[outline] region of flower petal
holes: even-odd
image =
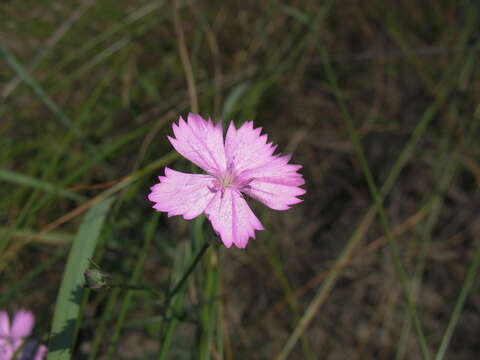
[[[239,174],[245,170],[261,166],[267,163],[272,159],[272,155],[276,148],[277,147],[267,142],[267,134],[260,135],[262,128],[253,128],[253,122],[246,122],[237,130],[231,121],[226,135],[225,146],[225,151],[227,162],[227,167],[235,169],[236,174]]]
[[[35,355],[34,360],[42,360],[44,359],[48,349],[47,348],[45,345],[40,345]]]
[[[8,340],[0,338],[0,360],[7,360],[12,359],[15,352],[15,351],[12,345]]]
[[[30,341],[25,344],[25,345],[19,357],[18,356],[18,360],[43,360],[46,354],[47,350],[46,346],[38,344],[36,341]]]
[[[233,244],[240,248],[244,248],[247,244],[250,237],[255,239],[255,230],[263,230],[263,226],[254,214],[241,194],[236,190],[227,188],[223,191],[217,191],[214,198],[207,207],[205,211],[215,231],[219,234],[224,245],[228,248]]]
[[[210,174],[216,174],[226,169],[225,153],[222,128],[220,123],[214,125],[210,119],[206,121],[201,116],[193,114],[189,114],[187,123],[180,116],[178,125],[174,123],[172,127],[176,138],[168,137],[172,145],[179,153]]]
[[[3,311],[0,311],[0,338],[5,337],[9,337],[10,335],[10,324],[9,317],[7,313]]]
[[[21,309],[15,313],[13,318],[11,330],[11,335],[10,333],[11,338],[16,340],[24,338],[30,335],[33,328],[34,322],[34,317],[32,313],[28,311]]]
[[[304,194],[305,190],[299,187],[304,184],[304,180],[301,174],[297,172],[302,166],[287,163],[291,156],[279,156],[273,157],[270,162],[262,166],[242,172],[241,177],[246,182],[248,182],[248,186],[241,191],[247,195],[258,200],[274,210],[287,210],[292,205],[304,201],[296,197]]]
[[[176,171],[165,167],[165,176],[159,176],[160,182],[152,187],[148,199],[156,204],[152,207],[158,211],[167,212],[168,216],[181,215],[186,219],[193,219],[202,213],[213,198],[215,194],[211,189],[214,179],[211,175],[191,174]]]

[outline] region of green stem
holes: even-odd
[[[199,262],[208,248],[210,244],[209,242],[206,242],[202,247],[199,252],[194,259],[191,264],[177,284],[172,290],[168,292],[167,301],[168,302],[182,287]]]
[[[125,290],[134,290],[147,291],[151,293],[153,295],[158,298],[162,298],[162,293],[161,293],[153,287],[146,285],[138,285],[118,284],[112,284],[114,285],[109,285],[110,288],[115,288]]]
[[[173,288],[172,290],[167,293],[167,297],[164,303],[163,311],[164,313],[164,320],[161,325],[160,332],[162,339],[158,358],[162,360],[167,358],[169,349],[173,336],[173,332],[179,319],[169,319],[168,313],[172,301],[173,312],[180,312],[183,305],[183,299],[181,291],[190,275],[199,263],[209,246],[209,242],[206,242],[197,254],[181,278]],[[186,251],[189,251],[188,247]]]

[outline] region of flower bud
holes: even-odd
[[[111,276],[108,274],[97,269],[87,269],[84,274],[85,280],[85,287],[94,290],[98,290],[109,286],[109,280]]]

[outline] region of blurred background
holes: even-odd
[[[24,307],[36,313],[35,338],[50,346],[53,359],[78,359],[475,359],[480,356],[480,297],[478,276],[480,217],[479,19],[480,3],[474,0],[336,1],[307,0],[217,1],[105,0],[63,1],[3,0],[0,4],[0,308],[11,312]],[[266,228],[243,249],[210,246],[182,288],[168,296],[194,262],[205,241],[216,241],[209,223],[201,217],[191,221],[154,212],[146,196],[165,166],[191,173],[191,164],[176,154],[167,140],[172,122],[191,111],[237,123],[253,120],[284,153],[292,153],[306,180],[304,202],[285,212],[273,211],[254,201],[251,205]],[[89,280],[94,289],[83,289],[83,273],[88,266],[109,276]]]

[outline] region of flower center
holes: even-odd
[[[212,185],[214,185],[209,189],[213,192],[221,191],[223,193],[228,188],[233,188],[241,191],[248,187],[251,180],[245,180],[240,177],[236,176],[231,170],[227,170],[222,173],[217,175],[216,175]]]
[[[226,172],[220,175],[218,179],[220,183],[220,185],[224,188],[234,187],[236,186],[235,181],[235,177],[230,171],[226,171]]]
[[[215,179],[213,182],[211,190],[213,192],[221,191],[223,195],[224,190],[228,188],[234,188],[238,187],[235,180],[236,180],[234,174],[230,171],[228,171],[228,170],[220,174],[216,175],[215,174]]]

